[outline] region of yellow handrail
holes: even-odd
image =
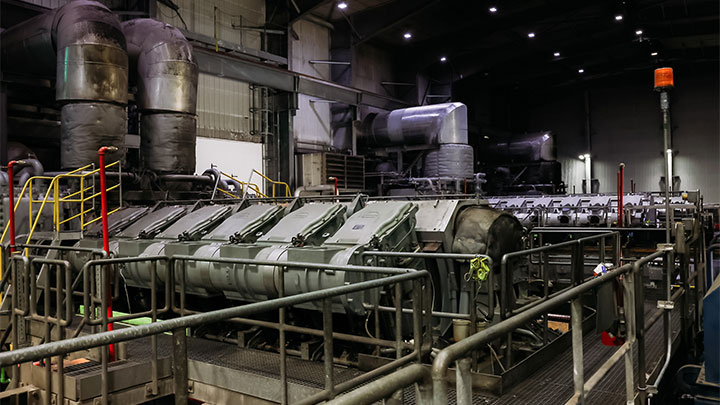
[[[253,168],[253,172],[259,175],[271,184],[272,184],[272,197],[276,197],[275,188],[276,185],[280,185],[285,186],[285,197],[290,197],[292,193],[291,192],[289,184],[285,183],[286,182],[276,181],[271,179],[258,171],[254,169]]]
[[[225,176],[232,180],[233,180],[241,185],[241,189],[240,191],[242,195],[245,192],[244,187],[247,187],[252,190],[258,195],[264,198],[268,198],[268,196],[261,192],[258,185],[254,183],[250,183],[242,181],[224,172],[220,171],[221,175]],[[218,190],[222,191],[226,194],[231,195],[235,197],[232,193],[225,192],[224,190],[218,189]]]

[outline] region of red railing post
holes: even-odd
[[[107,255],[110,255],[109,243],[108,226],[107,187],[106,180],[105,153],[118,151],[116,147],[105,147],[105,146],[98,149],[99,159],[101,205],[102,228],[103,240],[103,248]],[[107,309],[107,317],[111,319],[113,314],[112,305],[112,282],[111,280],[106,291]],[[109,353],[110,361],[114,361],[115,357],[115,347],[112,343],[109,347]],[[108,322],[108,331],[114,330],[114,326],[112,322]]]
[[[339,195],[338,182],[338,178],[336,177],[329,177],[328,179],[332,181],[334,181],[334,195]]]
[[[619,166],[618,177],[618,227],[623,227],[623,222],[624,206],[623,202],[624,186],[624,170],[625,164],[621,162]]]

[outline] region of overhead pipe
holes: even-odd
[[[21,74],[32,74],[56,78],[56,100],[62,104],[61,111],[61,167],[66,168],[80,167],[92,162],[97,163],[96,149],[105,144],[124,144],[124,138],[127,132],[127,115],[125,107],[127,100],[128,59],[125,40],[118,17],[100,2],[86,0],[77,0],[35,17],[0,33],[0,47],[2,51],[3,71],[15,71]],[[121,158],[122,154],[119,150],[114,157]]]
[[[141,136],[140,155],[145,168],[162,173],[192,173],[195,169],[197,87],[198,83],[198,67],[192,52],[192,47],[180,31],[175,27],[153,19],[135,19],[122,23],[122,29],[127,39],[130,64],[138,89],[136,100],[141,114],[140,124]]]

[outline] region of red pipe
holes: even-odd
[[[107,255],[110,256],[107,211],[108,213],[107,200],[107,189],[106,178],[105,155],[106,152],[113,152],[117,151],[117,147],[102,147],[98,150],[99,158],[101,205],[102,228],[103,240],[103,248]],[[112,305],[112,286],[110,281],[107,292],[106,290],[107,308],[107,317],[111,318],[113,314]],[[109,347],[109,353],[110,361],[114,361],[115,357],[115,347],[112,343]],[[108,331],[114,330],[114,326],[113,323],[108,323]]]
[[[623,227],[623,216],[624,206],[623,202],[624,186],[624,170],[625,164],[621,162],[619,166],[618,177],[618,227]]]
[[[10,254],[14,253],[15,249],[16,242],[15,235],[15,216],[14,189],[13,166],[24,166],[26,162],[22,161],[17,161],[13,160],[8,163],[8,187],[9,209],[9,217],[10,239]]]

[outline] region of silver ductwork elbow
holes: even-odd
[[[140,152],[144,167],[157,172],[193,173],[195,169],[196,123],[196,111],[198,76],[198,68],[192,53],[192,47],[180,31],[174,27],[153,19],[137,19],[124,22],[122,26],[128,45],[128,51],[138,90],[136,99],[141,113],[141,141]]]
[[[398,145],[432,145],[455,144],[468,144],[467,107],[461,103],[445,103],[400,109],[371,116],[364,123],[365,129],[361,140],[367,145],[374,147],[382,147]]]
[[[467,107],[461,103],[446,103],[401,109],[370,116],[365,120],[363,134],[359,140],[367,148],[420,145],[427,145],[431,150],[424,156],[423,175],[428,178],[437,179],[450,178],[459,179],[472,177],[474,161],[473,149],[468,143]]]
[[[98,161],[97,150],[103,145],[123,146],[127,128],[127,115],[125,107],[127,96],[128,62],[125,39],[118,19],[107,7],[95,1],[77,0],[4,31],[0,37],[3,60],[3,70],[14,71],[24,74],[31,73],[51,76],[54,72],[56,79],[56,99],[63,104],[61,111],[61,166],[66,169],[82,166]],[[109,160],[122,159],[121,147],[120,152],[109,156]]]

